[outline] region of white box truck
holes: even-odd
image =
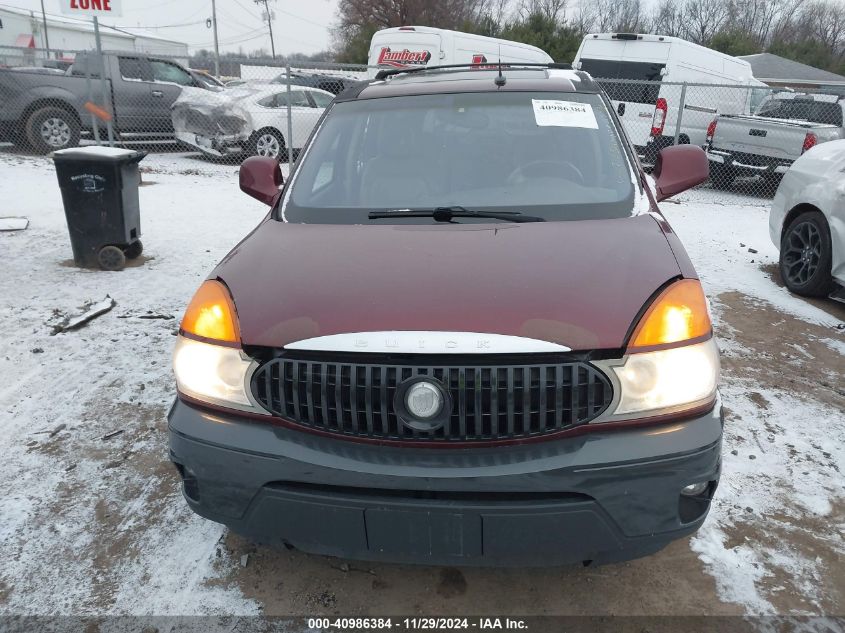
[[[598,33],[585,36],[574,59],[573,68],[588,72],[592,77],[602,80],[602,86],[613,103],[627,133],[647,165],[652,163],[659,150],[674,143],[682,90],[681,84],[715,84],[707,86],[693,85],[686,86],[678,142],[704,146],[708,127],[717,114],[749,114],[753,86],[766,86],[754,78],[748,62],[676,37],[629,33]]]
[[[504,63],[552,63],[554,59],[537,47],[517,42],[454,31],[421,26],[404,26],[380,30],[374,34],[369,48],[368,74],[371,79],[380,69],[408,68],[457,64],[496,64],[500,60]]]

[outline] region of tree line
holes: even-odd
[[[542,48],[557,61],[568,62],[572,60],[584,35],[597,32],[635,32],[677,36],[731,55],[743,55],[768,52],[840,74],[845,74],[845,3],[841,0],[660,0],[648,4],[642,0],[340,0],[332,57],[337,61],[366,64],[370,39],[378,29],[406,25],[422,25],[463,31],[528,43]]]

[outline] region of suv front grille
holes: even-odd
[[[450,442],[516,439],[544,435],[586,423],[598,417],[612,401],[612,386],[605,375],[586,362],[575,361],[552,364],[474,365],[377,364],[370,362],[334,362],[280,357],[267,362],[257,369],[252,379],[252,393],[260,404],[275,415],[306,428],[347,436],[376,439]],[[432,432],[407,428],[395,413],[393,403],[397,386],[409,378],[420,375],[432,377],[448,387],[453,403],[447,423]]]

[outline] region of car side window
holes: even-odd
[[[333,96],[318,92],[311,92],[309,93],[315,104],[319,108],[324,108],[328,107],[333,100]]]
[[[119,57],[118,62],[120,74],[123,79],[133,81],[142,81],[150,79],[146,71],[145,64],[139,58]]]
[[[312,107],[311,103],[308,99],[305,91],[299,90],[293,90],[290,94],[290,102],[292,106],[307,107]]]
[[[277,107],[276,102],[277,95],[270,95],[272,96],[265,97],[257,101],[257,104],[263,107],[268,108],[273,108]]]
[[[261,106],[269,108],[286,108],[288,105],[288,92],[286,91],[265,97],[257,102]],[[290,92],[290,102],[292,106],[313,107],[305,92],[300,90],[294,90]]]
[[[288,105],[288,94],[285,92],[279,93],[273,96],[273,105],[269,107],[280,108],[286,108]]]
[[[184,86],[194,86],[195,82],[188,72],[173,63],[159,60],[151,60],[150,63],[152,68],[153,80],[157,82],[164,82],[173,83]]]

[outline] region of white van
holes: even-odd
[[[610,80],[615,79],[657,82],[647,83],[601,81],[602,85],[614,105],[627,133],[646,163],[652,163],[659,149],[673,144],[682,89],[681,83],[751,86],[765,86],[754,78],[748,62],[675,37],[655,35],[623,33],[598,33],[585,36],[573,62],[573,68],[587,72],[596,79]],[[746,114],[750,112],[752,90],[717,86],[688,86],[685,92],[679,142],[704,146],[708,126],[718,114]]]
[[[380,69],[405,68],[459,64],[496,64],[499,60],[503,62],[542,63],[553,63],[552,58],[539,48],[526,44],[460,32],[421,26],[404,26],[381,30],[375,33],[370,43],[368,75],[372,79]]]

